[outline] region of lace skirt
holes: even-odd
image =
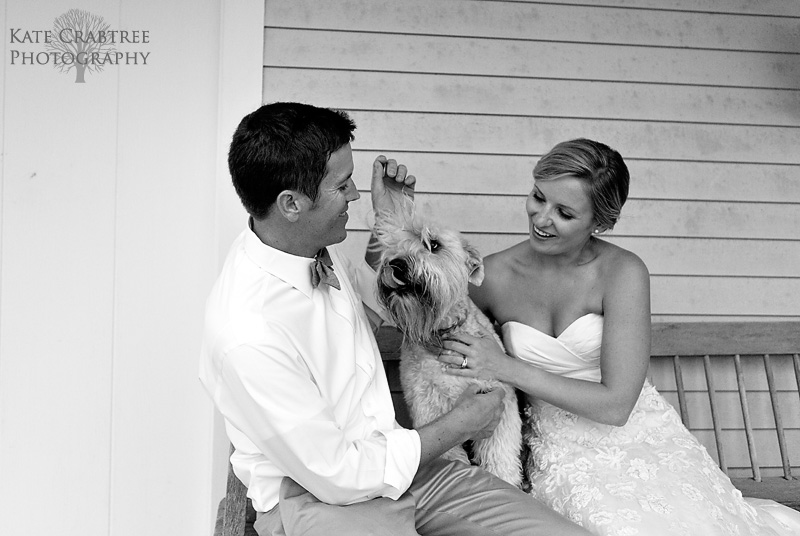
[[[744,499],[703,447],[683,425],[677,413],[650,383],[646,382],[627,423],[620,427],[600,424],[538,400],[527,410],[531,429],[527,439],[531,449],[527,470],[531,485],[531,494],[568,518],[598,535],[621,536],[787,536],[800,534],[800,513],[771,501]]]

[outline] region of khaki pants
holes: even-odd
[[[310,493],[289,478],[285,478],[281,486],[279,504],[269,512],[260,515],[254,526],[260,536],[462,536],[482,535],[505,536],[588,536],[589,533],[512,486],[476,467],[440,459],[421,467],[408,491],[396,501],[381,498],[346,506],[337,506],[321,503]]]

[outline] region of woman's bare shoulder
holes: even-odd
[[[484,277],[481,286],[470,286],[470,295],[478,306],[487,313],[491,313],[494,306],[498,300],[502,301],[502,297],[511,281],[514,267],[519,261],[519,245],[490,254],[483,258],[484,270]]]
[[[487,255],[484,259],[484,269],[486,278],[492,284],[508,282],[510,278],[518,269],[522,262],[522,257],[525,251],[525,243],[521,243],[501,251]]]
[[[638,295],[637,300],[649,301],[650,283],[650,276],[648,268],[642,259],[635,253],[619,246],[603,241],[599,276],[601,280],[604,296],[603,300],[606,306],[613,302],[624,301]]]
[[[645,263],[636,253],[604,240],[598,240],[600,255],[605,274],[612,275],[621,271],[631,275],[635,274],[649,276],[649,272]]]

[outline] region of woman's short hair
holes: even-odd
[[[627,199],[629,187],[629,172],[621,155],[615,150],[599,142],[582,138],[559,143],[539,160],[533,171],[534,180],[546,180],[559,178],[565,176],[573,176],[583,181],[590,199],[596,223],[604,229],[612,229],[618,221],[622,207]]]
[[[228,155],[228,164],[235,189],[244,207],[253,218],[260,220],[265,218],[281,191],[294,190],[316,201],[320,184],[325,173],[329,156],[354,139],[355,124],[345,112],[298,103],[280,102],[265,105],[243,118],[233,136]]]

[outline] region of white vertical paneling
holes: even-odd
[[[111,535],[118,536],[149,534],[201,534],[209,529],[206,500],[188,490],[203,490],[210,495],[208,458],[210,454],[208,399],[198,383],[196,372],[206,290],[212,278],[215,229],[214,208],[219,60],[219,2],[171,1],[168,7],[154,0],[124,3],[120,12],[121,27],[148,29],[153,40],[148,68],[120,70],[117,121],[117,171],[115,272],[114,349],[111,509]]]
[[[87,84],[74,84],[74,73],[62,74],[47,66],[15,65],[4,55],[3,121],[4,139],[2,215],[2,301],[0,313],[0,490],[0,534],[43,534],[52,530],[67,534],[107,535],[109,523],[110,441],[113,352],[114,246],[116,142],[117,78],[112,74],[87,75]],[[5,4],[7,28],[50,29],[55,18],[73,6],[53,0],[34,4],[12,1]],[[105,18],[111,25],[117,25],[118,2],[85,2],[84,8]],[[40,50],[40,45],[8,43],[8,49]]]
[[[0,190],[0,534],[95,536],[210,534],[224,484],[226,446],[215,428],[216,415],[197,378],[204,301],[219,267],[221,250],[230,244],[232,204],[222,188],[225,153],[233,124],[260,103],[263,0],[88,1],[79,6],[60,0],[29,2],[6,0],[0,9],[4,26],[2,78],[2,180]],[[149,30],[151,42],[137,49],[151,53],[146,66],[107,66],[103,72],[87,75],[86,84],[74,84],[74,73],[60,74],[50,66],[10,65],[9,49],[36,50],[36,45],[8,43],[8,28],[49,29],[55,17],[74,7],[102,16],[112,29]]]
[[[215,235],[217,250],[213,271],[215,277],[233,241],[243,228],[247,215],[233,190],[227,164],[227,154],[233,132],[243,116],[258,108],[262,100],[262,70],[253,68],[262,64],[263,28],[255,22],[263,20],[264,4],[263,0],[224,1],[222,13],[220,53],[219,95],[216,158]],[[214,424],[212,428],[211,493],[207,498],[211,511],[215,514],[219,502],[224,495],[228,466],[229,443],[220,414],[214,411]],[[210,290],[210,286],[203,289],[203,296]]]

